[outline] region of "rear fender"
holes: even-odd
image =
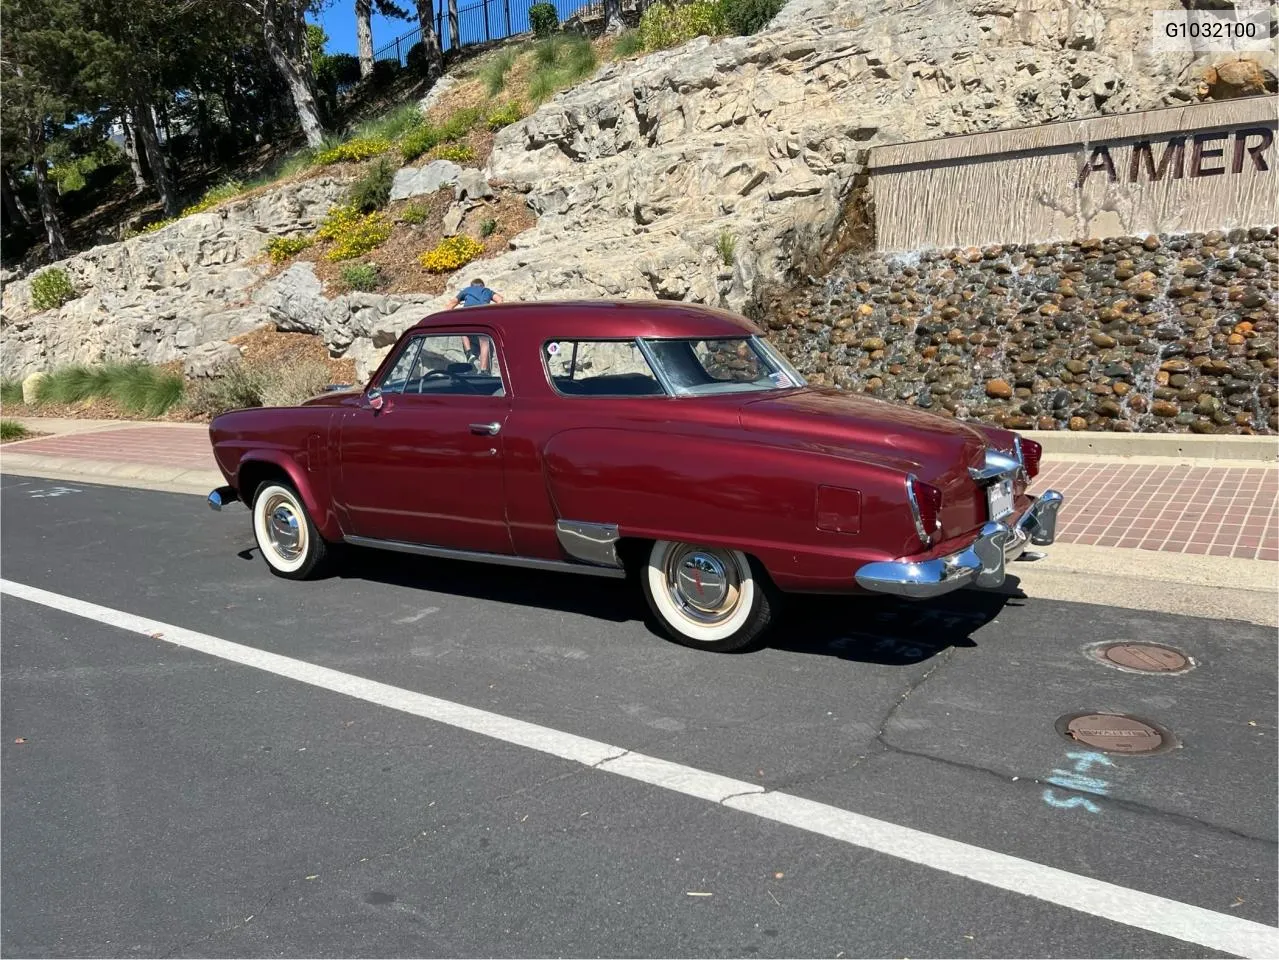
[[[543,459],[546,481],[558,518],[617,525],[623,537],[701,542],[740,549],[755,556],[782,590],[851,585],[854,570],[863,563],[898,556],[916,547],[901,474],[895,470],[806,450],[779,448],[722,436],[683,436],[632,429],[588,428],[559,432],[546,446]],[[816,506],[819,484],[860,491],[860,527],[855,532],[836,533],[818,528]]]
[[[276,473],[282,472],[301,497],[308,513],[322,536],[328,541],[340,541],[344,536],[330,500],[318,498],[313,482],[313,476],[284,451],[270,448],[258,448],[246,451],[240,458],[236,472],[236,486],[242,501],[251,507],[252,490],[246,489],[246,480],[251,483],[253,474],[263,469]]]

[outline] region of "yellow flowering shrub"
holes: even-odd
[[[267,244],[266,250],[273,263],[281,263],[314,244],[314,239],[306,236],[296,237],[273,237]]]
[[[474,161],[476,157],[475,151],[471,146],[464,144],[445,143],[438,146],[427,155],[432,159],[439,159],[452,161],[460,164]]]
[[[452,236],[444,239],[433,249],[422,254],[419,258],[420,265],[429,272],[436,273],[448,272],[458,269],[473,260],[483,252],[484,248],[482,244],[470,237],[464,236]]]
[[[365,214],[352,205],[334,207],[316,233],[316,238],[333,241],[333,246],[327,254],[327,259],[334,261],[351,259],[368,252],[389,239],[393,228],[390,222],[383,214],[376,212]]]
[[[356,162],[366,160],[387,152],[391,149],[391,142],[384,138],[355,138],[335,147],[323,151],[317,155],[315,162],[320,165],[329,165],[341,162]]]

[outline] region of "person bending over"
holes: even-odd
[[[460,307],[484,306],[493,303],[503,303],[502,297],[484,284],[483,279],[477,278],[470,285],[459,292],[445,309],[450,310]],[[480,370],[487,372],[490,368],[489,343],[487,338],[464,336],[463,341],[467,357],[473,361],[478,358]]]

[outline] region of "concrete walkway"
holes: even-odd
[[[1205,461],[1180,455],[1151,455],[1151,441],[1136,440],[1130,447],[1143,453],[1130,461],[1109,455],[1051,451],[1047,443],[1043,468],[1031,491],[1057,488],[1067,497],[1058,531],[1059,543],[1279,562],[1279,466],[1260,460]],[[116,421],[31,419],[23,421],[28,428],[51,435],[0,446],[0,471],[69,480],[76,479],[203,494],[224,482],[212,458],[207,425]],[[1222,451],[1215,446],[1202,451],[1218,457]]]

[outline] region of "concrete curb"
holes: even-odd
[[[1031,562],[1015,562],[1008,567],[1009,579],[993,592],[1011,596],[1050,599],[1221,620],[1237,620],[1279,628],[1279,563],[1274,562],[1059,543],[1041,549],[1045,558]]]
[[[0,473],[159,491],[206,495],[214,488],[226,484],[219,471],[166,466],[91,460],[80,458],[25,455],[6,451],[0,457]]]
[[[1078,456],[1113,458],[1178,458],[1188,461],[1232,461],[1262,464],[1279,462],[1279,436],[1227,436],[1180,434],[1132,434],[1116,433],[1026,430],[1018,433],[1041,444],[1046,457],[1068,459]]]

